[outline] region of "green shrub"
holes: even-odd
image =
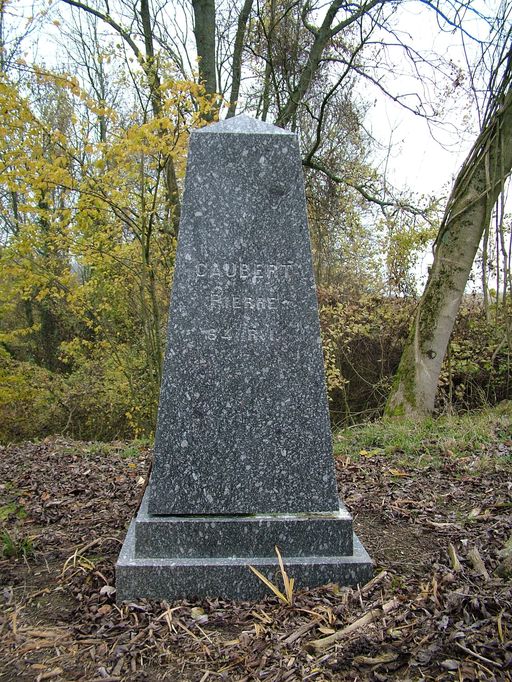
[[[332,420],[335,425],[344,425],[379,417],[382,413],[409,329],[416,301],[412,299],[363,296],[356,300],[344,300],[331,290],[321,290],[319,294],[320,316]],[[512,370],[506,318],[501,310],[492,310],[487,317],[480,297],[468,296],[463,301],[441,373],[437,401],[437,413],[477,409],[498,403],[511,395]]]
[[[14,359],[5,349],[0,347],[0,441],[5,442],[43,437],[50,434],[61,433],[77,439],[100,441],[151,437],[155,425],[158,396],[158,380],[149,368],[136,334],[132,340],[125,339],[114,346],[106,342],[76,338],[60,345],[62,372],[51,371],[27,360]],[[319,293],[319,307],[331,416],[334,425],[345,425],[369,420],[381,416],[409,329],[416,301],[412,299],[371,296],[350,299],[341,297],[335,290],[322,289]],[[437,407],[439,413],[475,409],[495,404],[509,397],[511,392],[511,365],[506,320],[501,312],[491,311],[490,321],[486,316],[482,303],[477,297],[467,297],[464,301],[454,331],[448,354],[441,373]]]
[[[0,346],[0,442],[7,442],[36,437],[43,437],[48,434],[62,431],[65,424],[65,413],[57,398],[59,391],[59,386],[63,380],[61,376],[32,363],[16,361]]]

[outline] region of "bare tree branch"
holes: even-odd
[[[139,48],[131,36],[129,32],[118,23],[108,14],[103,13],[88,5],[77,0],[62,0],[60,1],[66,4],[75,7],[95,16],[111,26],[125,41],[130,47],[138,59],[142,62],[144,61],[144,56]]]
[[[402,210],[407,212],[415,216],[420,216],[427,220],[424,210],[406,202],[385,200],[372,193],[360,184],[353,181],[346,177],[341,177],[330,170],[322,163],[313,159],[303,160],[303,165],[313,170],[319,171],[336,183],[344,184],[354,189],[366,200],[377,205],[382,209],[391,208]]]
[[[242,9],[238,18],[237,28],[233,52],[232,65],[232,84],[229,107],[226,118],[229,118],[235,115],[239,93],[241,78],[241,63],[243,50],[243,46],[246,29],[253,3],[253,0],[245,0]]]
[[[344,6],[344,0],[334,0],[329,7],[322,23],[316,32],[314,41],[309,52],[308,58],[295,89],[290,95],[285,106],[279,114],[276,122],[277,126],[285,127],[292,119],[299,105],[310,86],[316,73],[325,49],[332,38],[341,31],[350,26],[375,7],[384,3],[386,0],[371,0],[361,5],[348,17],[333,27],[332,26],[338,11]]]

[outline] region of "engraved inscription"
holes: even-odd
[[[253,296],[231,295],[226,294],[223,288],[219,286],[211,290],[209,301],[209,309],[212,311],[232,310],[234,311],[238,310],[245,311],[251,310],[262,311],[266,310],[271,311],[277,310],[279,306],[284,306],[290,303],[286,300],[273,296]]]
[[[216,328],[200,329],[200,333],[209,341],[216,342],[214,341],[230,340],[237,339],[238,341],[245,342],[274,341],[274,333],[272,329],[263,329],[255,327],[240,329],[235,332],[231,329],[218,329]]]
[[[271,320],[276,319],[272,313],[290,305],[290,301],[276,293],[276,284],[290,282],[295,274],[297,266],[293,262],[277,263],[245,262],[240,261],[210,262],[195,262],[193,273],[197,280],[202,280],[209,290],[204,304],[211,313],[234,312],[240,311],[245,321],[243,325],[240,318],[239,327],[234,329],[222,329],[222,323],[211,328],[200,328],[200,334],[209,342],[227,341],[254,342],[274,341],[274,330],[268,327]],[[228,283],[235,281],[246,284],[242,292],[232,293],[238,289]]]
[[[289,262],[281,264],[230,262],[219,263],[215,262],[210,263],[198,262],[195,269],[196,277],[214,280],[220,280],[224,278],[230,280],[237,279],[243,281],[248,281],[253,284],[275,281],[289,281],[293,274],[295,264]]]

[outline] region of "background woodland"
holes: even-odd
[[[243,112],[297,132],[301,144],[332,421],[346,425],[388,414],[420,414],[472,409],[510,398],[512,221],[507,208],[507,180],[512,165],[511,6],[444,0],[440,3],[375,0],[360,3],[268,0],[112,1],[35,3],[30,11],[13,0],[0,0],[0,441],[12,441],[60,433],[87,441],[150,437],[155,423],[189,132],[192,128]],[[475,116],[460,117],[460,132],[471,137],[472,147],[449,192],[438,196],[393,186],[378,158],[383,152],[367,126],[370,86],[402,107],[407,114],[428,120],[433,132],[447,121],[450,102],[457,102]],[[418,52],[413,35],[403,31],[404,11],[418,6],[435,16],[440,33],[449,33],[465,47],[465,63],[459,66],[442,54]],[[41,48],[50,33],[60,46],[54,55]],[[426,284],[421,262],[428,251],[434,253]],[[397,76],[405,72],[414,83],[413,91]]]

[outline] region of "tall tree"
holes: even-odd
[[[511,30],[509,27],[503,42],[504,48],[492,73],[489,86],[490,97],[480,133],[456,178],[435,243],[434,260],[425,289],[417,307],[409,337],[400,362],[392,391],[385,410],[388,415],[401,415],[420,416],[433,412],[440,371],[468,279],[482,236],[489,227],[493,209],[504,188],[504,184],[512,169],[512,65]]]
[[[194,12],[194,31],[199,67],[199,80],[204,83],[206,92],[210,95],[216,95],[217,91],[216,66],[215,15],[215,0],[192,0],[192,4]]]
[[[60,0],[65,4],[83,11],[101,20],[111,27],[124,41],[132,51],[144,72],[149,90],[151,105],[154,117],[157,118],[162,115],[163,105],[162,81],[160,73],[158,56],[155,51],[153,31],[153,21],[150,10],[149,0],[141,0],[133,6],[134,18],[141,26],[144,45],[144,49],[140,48],[131,31],[118,21],[113,18],[109,11],[108,1],[104,12],[93,6],[77,0]],[[164,158],[165,180],[169,211],[174,232],[178,232],[180,212],[180,204],[179,191],[176,172],[172,155],[170,153]]]
[[[233,48],[232,63],[232,80],[229,106],[226,118],[234,116],[236,112],[240,90],[242,67],[242,58],[245,38],[250,15],[252,10],[253,0],[245,0],[238,17],[237,26]]]

